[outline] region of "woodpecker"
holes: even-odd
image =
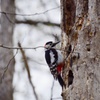
[[[60,50],[56,50],[54,47],[60,42],[53,43],[52,41],[50,41],[46,43],[45,46],[45,58],[48,65],[50,69],[52,76],[53,74],[54,79],[58,80],[56,79],[58,79],[59,83],[63,89],[63,85],[65,88],[65,84],[61,76],[61,70],[64,65],[64,59],[62,54]]]

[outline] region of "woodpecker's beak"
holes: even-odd
[[[52,47],[56,46],[60,41],[57,42],[52,44]]]

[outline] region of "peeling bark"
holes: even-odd
[[[65,66],[63,70],[63,77],[66,83],[67,87],[66,89],[63,89],[63,94],[62,92],[63,98],[63,100],[99,100],[100,98],[100,76],[99,72],[100,68],[100,28],[100,5],[100,0],[61,0],[62,10],[61,8],[62,16],[62,25],[63,29],[62,36],[62,49],[64,49],[64,53],[65,59],[67,56],[67,50],[70,44],[72,47],[72,51],[69,55],[69,56],[65,61]],[[69,71],[71,70],[73,74],[73,77],[72,84],[68,85],[69,79]]]

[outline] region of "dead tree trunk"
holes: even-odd
[[[65,59],[65,66],[63,70],[63,77],[66,83],[66,89],[63,89],[63,94],[62,92],[63,98],[63,100],[99,100],[100,98],[100,0],[61,0],[61,4],[62,20],[62,31],[63,29],[62,36],[62,50],[63,48],[66,61]],[[72,50],[71,48],[72,46]]]
[[[4,76],[4,79],[2,76],[4,72],[4,71],[8,64],[10,60],[13,56],[13,50],[7,50],[3,48],[0,47],[0,82],[1,82],[1,79],[2,79],[2,83],[1,83],[0,84],[0,100],[13,100],[12,95],[13,91],[12,84],[13,73],[14,67],[14,60],[11,62],[7,71]],[[14,0],[1,0],[0,4],[1,8],[1,10],[2,14],[1,12],[0,19],[0,44],[9,45],[7,46],[12,46],[12,40],[13,30],[14,24],[10,21],[13,21],[15,17],[15,16],[4,13],[3,12],[9,12],[14,13],[15,11]]]

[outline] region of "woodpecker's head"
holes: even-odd
[[[46,43],[44,47],[47,49],[51,48],[57,45],[60,41],[54,43],[51,41],[50,41]]]

